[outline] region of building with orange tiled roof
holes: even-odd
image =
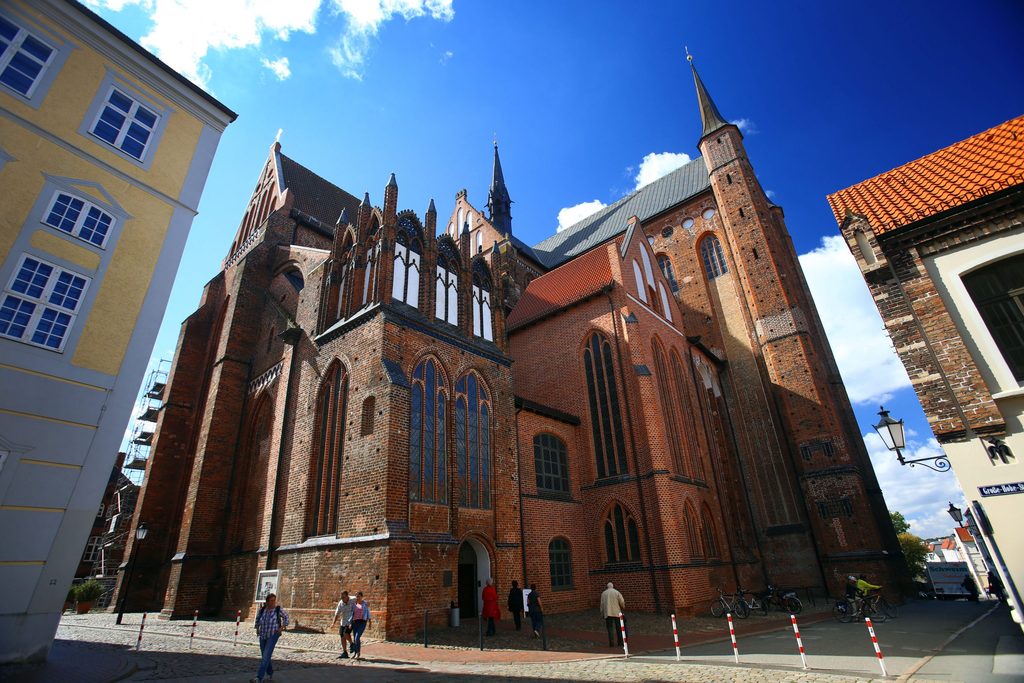
[[[362,590],[374,607],[373,635],[408,638],[428,619],[440,627],[451,604],[467,619],[478,614],[483,583],[536,585],[549,612],[591,609],[612,580],[635,611],[703,613],[719,587],[761,589],[768,583],[838,595],[849,573],[864,573],[894,589],[906,579],[898,542],[780,211],[762,192],[737,127],[721,118],[694,69],[701,119],[700,157],[532,247],[514,235],[511,200],[497,149],[485,211],[460,190],[446,214],[398,209],[398,181],[389,178],[380,208],[349,194],[272,148],[219,273],[207,284],[199,308],[184,322],[134,520],[149,525],[127,598],[130,610],[161,610],[167,615],[251,613],[271,585],[296,621],[327,628],[340,587]]]
[[[905,366],[933,432],[946,454],[969,502],[969,530],[957,530],[977,540],[980,552],[1000,574],[1020,624],[1024,578],[1024,537],[1016,530],[1024,510],[1024,115],[828,196],[828,200],[842,233],[863,274],[895,348]],[[979,584],[983,571],[974,567]]]

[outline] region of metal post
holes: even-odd
[[[479,648],[482,652],[484,649],[483,621],[482,614],[478,613],[478,622],[479,644]]]
[[[122,622],[127,597],[134,571],[137,557],[137,547],[142,541],[137,539],[133,544],[132,549],[121,590],[118,613],[116,619],[115,624],[120,625]]]
[[[189,644],[189,649],[192,650],[193,641],[195,636],[196,628],[198,617],[198,610],[194,610],[194,618],[191,630]]]
[[[795,615],[791,614],[791,621],[797,642],[800,655],[802,662],[803,669],[808,669],[804,648]]]
[[[542,624],[541,627],[542,646],[543,650],[547,651],[548,647],[546,633],[546,626]]]
[[[146,613],[143,613],[142,620],[140,626],[136,647],[136,651],[140,651],[141,642],[144,628],[146,619]]]
[[[884,659],[875,634],[871,620],[869,617],[865,617],[865,621],[874,647],[883,676],[887,676],[887,674],[884,663]]]
[[[429,610],[424,610],[424,648],[429,648],[428,641],[428,614]]]
[[[236,628],[235,630],[233,646],[237,646],[237,641],[239,633],[239,629],[241,613],[238,609],[236,617]]]
[[[727,613],[728,624],[734,657],[736,663],[739,664],[738,647],[734,627],[733,618],[731,613]]]
[[[628,645],[628,641],[624,621],[624,617],[622,613],[619,613],[618,618],[620,623],[620,627],[622,638],[625,658],[629,657]]]
[[[671,617],[673,634],[674,643],[676,654],[676,661],[680,661],[681,657],[679,641],[677,624],[676,619],[676,615],[672,613]]]

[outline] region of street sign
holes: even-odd
[[[1012,482],[1010,483],[998,484],[978,487],[980,493],[982,497],[986,497],[1020,493],[1024,493],[1024,482]]]

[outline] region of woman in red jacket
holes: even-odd
[[[493,583],[493,578],[488,578],[482,593],[483,608],[482,615],[488,621],[486,635],[491,636],[495,635],[495,620],[500,618],[500,610],[498,604],[498,595]]]

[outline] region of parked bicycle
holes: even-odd
[[[798,614],[802,611],[802,603],[796,595],[795,591],[780,589],[768,583],[767,589],[761,596],[761,601],[763,605],[763,612],[767,614],[769,605],[773,605],[780,610],[793,615]]]
[[[741,593],[729,594],[725,594],[720,586],[718,588],[719,597],[711,604],[711,612],[712,616],[719,618],[729,613],[734,614],[740,618],[747,618],[750,613],[750,609],[747,603],[743,599]]]

